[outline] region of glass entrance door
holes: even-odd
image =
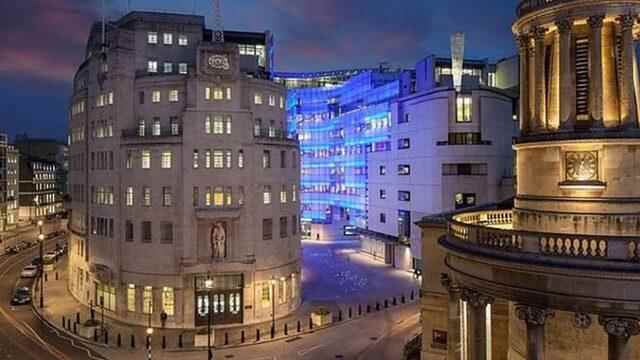
[[[207,326],[209,319],[209,310],[212,314],[212,324],[216,325],[242,323],[243,319],[242,275],[232,276],[226,275],[222,276],[212,277],[213,283],[213,288],[209,290],[204,287],[204,281],[207,277],[200,277],[196,278],[195,308],[195,320],[196,326]]]

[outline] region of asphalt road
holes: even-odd
[[[14,255],[9,256],[5,255],[0,255],[0,359],[39,360],[98,359],[95,355],[90,355],[82,345],[73,344],[68,340],[59,336],[36,317],[30,305],[12,306],[10,302],[22,268],[38,256],[39,247],[35,246]],[[45,246],[45,252],[55,248],[55,244],[60,238],[48,239]],[[45,284],[45,307],[46,305],[46,282]]]

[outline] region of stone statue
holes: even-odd
[[[218,222],[212,226],[211,231],[210,239],[211,249],[211,257],[214,259],[221,259],[226,257],[226,223]]]

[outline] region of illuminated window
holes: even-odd
[[[222,187],[218,186],[217,185],[214,189],[213,199],[213,203],[215,207],[220,207],[224,206],[224,192]]]
[[[233,205],[232,204],[232,188],[230,187],[226,187],[224,192],[225,204],[227,206]]]
[[[152,135],[155,136],[160,136],[161,134],[161,126],[160,119],[158,118],[154,118],[153,124],[152,127]]]
[[[211,88],[207,87],[205,89],[205,100],[210,100],[211,98]]]
[[[270,289],[270,285],[267,281],[266,283],[264,283],[261,289],[261,301],[264,303],[270,303],[270,295],[271,291]]]
[[[273,106],[272,107],[276,106],[276,97],[273,95],[269,95],[268,99],[269,101],[269,106]]]
[[[263,103],[263,99],[261,94],[259,93],[255,93],[254,98],[254,104],[259,105],[261,105]]]
[[[217,169],[221,169],[224,168],[224,152],[221,150],[214,150],[213,153],[213,167]]]
[[[294,184],[292,186],[292,195],[291,193],[292,202],[297,202],[297,186],[298,185]]]
[[[174,289],[170,287],[163,287],[162,294],[162,306],[165,313],[169,316],[173,316],[174,314],[175,301],[174,294]]]
[[[170,90],[169,95],[169,102],[178,102],[179,100],[179,94],[178,90]]]
[[[179,74],[187,74],[188,72],[188,67],[187,63],[179,63],[178,68]]]
[[[232,96],[232,89],[229,87],[227,87],[226,90],[226,98],[227,100],[231,100]]]
[[[165,207],[171,207],[173,203],[173,199],[172,188],[170,187],[163,187],[162,190],[162,205]]]
[[[458,209],[475,206],[476,204],[476,194],[470,193],[456,193],[455,196],[455,208]]]
[[[397,174],[401,176],[406,176],[410,175],[411,171],[411,169],[410,165],[406,164],[399,164],[398,167]]]
[[[211,152],[210,150],[206,150],[205,153],[205,168],[209,169],[211,166]]]
[[[147,207],[151,207],[152,203],[152,199],[151,188],[149,187],[143,187],[143,206]]]
[[[398,145],[397,143],[398,149],[409,149],[410,147],[410,138],[401,138],[399,139],[398,140]]]
[[[205,133],[207,134],[211,134],[212,129],[211,126],[211,118],[208,114],[205,119]]]
[[[216,115],[215,117],[214,115],[213,129],[213,133],[216,134],[223,134],[224,132],[224,127],[225,129],[223,118],[222,116]]]
[[[211,187],[206,187],[205,192],[205,205],[208,206],[206,207],[211,206]]]
[[[222,88],[217,87],[215,88],[214,89],[213,94],[214,100],[223,100],[224,96],[224,93]]]
[[[244,168],[244,152],[243,150],[239,150],[238,155],[238,168]]]
[[[173,35],[170,33],[164,33],[163,36],[163,41],[164,45],[172,45],[173,43]]]
[[[280,109],[284,109],[284,97],[280,96],[279,99],[279,104]]]
[[[178,37],[178,45],[181,46],[188,46],[188,39],[187,35],[181,34]]]
[[[199,167],[199,153],[197,149],[195,150],[193,150],[193,167],[194,169],[198,169]]]
[[[143,290],[143,313],[147,314],[151,314],[153,311],[153,294],[152,287],[150,286],[145,286]]]
[[[173,71],[173,64],[169,62],[165,62],[164,65],[164,73],[172,73]]]
[[[381,199],[385,199],[387,198],[386,194],[386,190],[384,189],[380,189],[379,192],[379,198]]]
[[[136,310],[136,289],[134,284],[128,284],[127,289],[127,310],[130,312],[135,312]]]
[[[271,187],[270,185],[264,185],[263,188],[263,203],[266,204],[271,204],[271,198],[272,194]]]
[[[134,200],[134,192],[133,187],[127,187],[126,192],[126,196],[125,194],[126,202],[125,200],[126,206],[130,207],[133,206]]]
[[[226,150],[225,153],[225,167],[227,168],[231,168],[232,166],[232,151],[230,150]]]
[[[150,73],[157,73],[158,71],[158,63],[157,61],[149,60],[148,63],[147,71]]]
[[[155,91],[152,91],[152,103],[159,103],[161,100],[161,92],[157,90],[153,90]]]
[[[262,161],[262,165],[264,169],[271,168],[271,160],[270,151],[268,150],[264,150],[263,152]]]
[[[411,193],[408,191],[398,191],[398,200],[401,201],[407,202],[411,200]]]
[[[150,169],[151,167],[151,152],[148,150],[142,150],[141,154],[142,160],[142,168],[145,169]]]
[[[158,36],[157,32],[148,32],[147,35],[147,40],[148,44],[157,44],[158,42]]]
[[[239,187],[238,196],[238,205],[240,205],[240,206],[244,205],[245,199],[245,194],[244,187],[242,186]]]
[[[280,202],[283,203],[287,203],[287,192],[286,185],[282,185],[280,193]]]
[[[472,116],[472,97],[468,95],[458,95],[456,99],[456,115],[457,113],[456,122],[471,122]]]

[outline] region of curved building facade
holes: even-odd
[[[271,34],[225,32],[226,43],[212,42],[211,31],[204,28],[204,17],[134,12],[107,26],[104,42],[98,26],[89,37],[86,60],[75,75],[70,120],[70,188],[71,196],[69,288],[75,298],[87,305],[103,305],[108,315],[128,323],[146,325],[150,317],[154,326],[190,328],[206,325],[211,310],[215,326],[265,321],[291,313],[300,305],[299,158],[297,141],[286,138],[285,87],[266,79],[271,64]]]

